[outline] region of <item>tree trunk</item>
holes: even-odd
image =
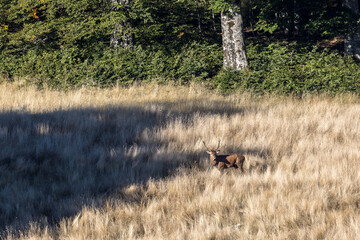
[[[134,46],[134,37],[132,25],[130,21],[125,20],[115,24],[114,26],[114,30],[110,38],[110,45],[114,48],[123,47],[121,48],[130,49]],[[111,3],[113,7],[112,6],[112,11],[117,11],[118,9],[117,5],[122,5],[128,11],[129,7],[130,0],[110,0]]]
[[[240,70],[248,67],[243,29],[243,22],[242,17],[240,11],[235,11],[230,9],[230,10],[222,12],[221,15],[222,38],[223,42],[223,51],[224,57],[223,62],[223,66],[225,69]],[[236,7],[239,9],[239,6]]]
[[[213,30],[215,34],[217,32],[215,18],[215,14],[213,10],[212,11],[212,20]]]
[[[360,60],[360,24],[357,24],[355,32],[348,34],[345,39],[345,53],[348,54],[354,55],[356,58]],[[359,16],[359,4],[358,0],[344,0],[344,6],[348,7],[350,9],[358,16]]]

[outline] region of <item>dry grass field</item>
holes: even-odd
[[[255,97],[249,94],[239,93],[228,96],[222,96],[198,86],[181,87],[148,85],[108,89],[83,89],[65,92],[33,89],[2,83],[0,90],[0,238],[9,239],[214,239],[360,239],[360,99],[352,96],[294,98],[269,96]],[[216,146],[220,139],[222,153],[238,152],[245,155],[245,174],[231,169],[222,173],[211,167],[202,140],[209,146]]]

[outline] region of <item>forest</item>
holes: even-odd
[[[359,93],[360,66],[359,61],[359,4],[357,0],[268,0],[264,1],[256,0],[233,1],[225,0],[82,0],[75,1],[64,0],[0,0],[0,74],[2,80],[58,89],[78,88],[84,86],[97,86],[102,87],[119,85],[126,86],[135,82],[149,82],[187,84],[191,82],[201,82],[210,88],[225,92],[241,89],[259,93],[270,92],[301,95],[308,93]],[[226,64],[226,49],[230,47],[225,40],[226,18],[231,19],[242,19],[238,26],[243,54],[246,59],[246,66],[238,69]],[[230,34],[237,32],[230,29]]]

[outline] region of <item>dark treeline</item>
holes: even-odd
[[[344,55],[344,41],[357,33],[359,29],[359,5],[357,0],[321,0],[317,1],[305,0],[246,0],[242,1],[208,0],[82,0],[75,1],[65,0],[0,0],[0,73],[2,78],[12,81],[20,79],[39,86],[47,86],[55,88],[65,88],[81,86],[110,86],[116,84],[128,84],[134,81],[176,81],[182,83],[193,81],[204,81],[211,87],[227,90],[242,88],[262,92],[296,93],[317,92],[359,92],[360,63],[352,56]],[[241,12],[249,66],[244,71],[230,71],[223,68],[222,27],[220,14],[234,7]]]

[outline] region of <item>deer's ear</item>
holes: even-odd
[[[211,152],[207,150],[206,153],[211,154]]]

